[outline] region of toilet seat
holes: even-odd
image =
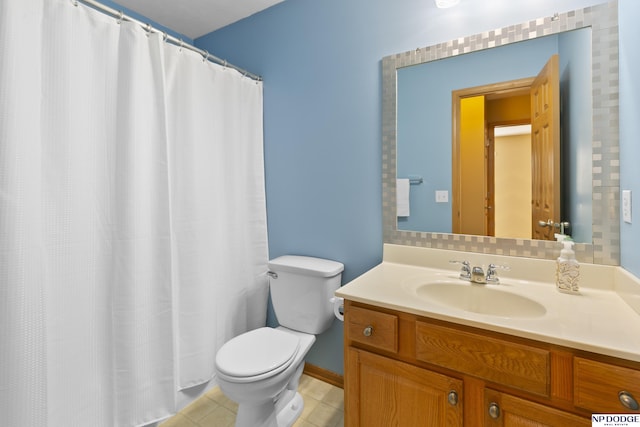
[[[228,380],[235,382],[253,382],[276,375],[286,369],[293,361],[300,347],[300,340],[297,336],[278,329],[263,327],[242,334],[230,340],[221,347],[216,356],[216,367],[219,375],[223,375]]]

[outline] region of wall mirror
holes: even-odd
[[[552,240],[557,229],[537,224],[539,220],[570,224],[569,231],[575,241],[587,243],[592,242],[591,123],[591,28],[583,28],[402,68],[397,71],[397,177],[414,177],[410,186],[410,215],[398,217],[398,228],[402,230],[472,234],[502,237],[539,238],[534,232]],[[548,177],[532,172],[531,127],[509,125],[531,125],[531,90],[541,70],[554,70],[550,80],[554,82],[553,113],[545,116],[554,119],[557,135],[547,151],[539,156],[556,161],[537,162],[541,167],[549,164],[560,169]],[[552,190],[538,219],[532,217],[532,187]],[[447,203],[434,196],[443,193]]]
[[[560,200],[563,218],[573,225],[569,232],[577,242],[576,251],[580,261],[614,265],[619,265],[618,62],[617,2],[613,2],[523,23],[383,58],[383,202],[384,242],[390,243],[517,256],[554,259],[559,250],[555,242],[535,240],[512,231],[491,231],[492,237],[474,234],[452,234],[452,186],[457,185],[451,175],[455,158],[452,142],[457,127],[451,116],[455,109],[453,92],[500,82],[507,85],[534,76],[552,55],[559,55],[562,101],[561,130],[562,186]],[[409,179],[410,214],[404,216],[397,208],[396,178]],[[486,97],[494,101],[504,97],[507,90]],[[513,124],[519,120],[505,118],[500,124]],[[399,194],[402,201],[408,195]]]

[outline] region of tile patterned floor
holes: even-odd
[[[304,400],[304,408],[302,414],[293,427],[343,427],[344,419],[343,390],[337,387],[303,374],[300,382],[299,391]],[[185,408],[173,417],[160,425],[160,427],[233,427],[237,408],[237,404],[226,397],[218,388],[214,388]]]

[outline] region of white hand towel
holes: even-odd
[[[410,205],[409,201],[410,187],[410,179],[397,179],[396,191],[397,207],[397,217],[408,217],[410,214]]]

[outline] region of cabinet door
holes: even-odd
[[[462,381],[368,352],[353,348],[347,348],[347,366],[345,370],[345,406],[347,427],[381,427],[462,426],[462,418],[463,410]]]
[[[485,390],[485,409],[484,426],[490,427],[590,427],[592,424],[590,419],[582,418],[575,415],[506,394],[491,390]]]

